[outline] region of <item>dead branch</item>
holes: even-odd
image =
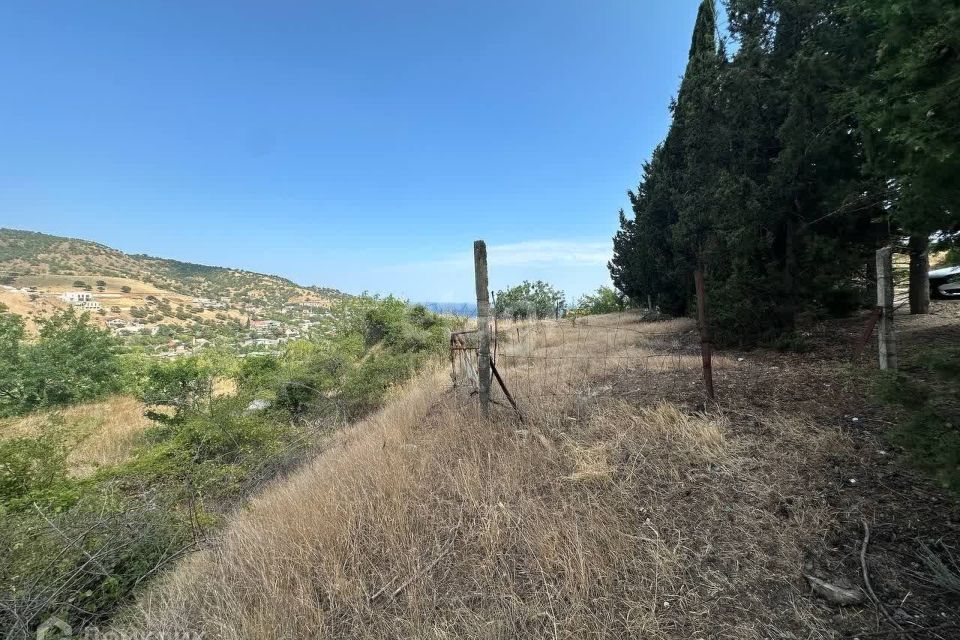
[[[448,554],[453,549],[453,540],[462,523],[462,519],[452,530],[450,536],[441,551],[432,561],[412,575],[395,589],[389,596],[392,600],[416,579],[432,570],[440,560]],[[385,593],[386,589],[394,582],[392,580],[368,598],[368,602],[372,602]]]
[[[830,602],[842,606],[848,606],[858,604],[862,602],[865,596],[862,590],[858,589],[849,589],[837,586],[808,574],[804,574],[806,578],[815,592]]]
[[[860,553],[860,561],[865,587],[870,598],[889,623],[899,631],[906,634],[911,633],[905,629],[893,618],[884,605],[877,596],[873,589],[871,584],[866,560],[866,556],[870,538],[870,530],[866,519],[862,519],[862,523],[864,531],[864,536]]]

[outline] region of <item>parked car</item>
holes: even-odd
[[[929,272],[929,278],[931,298],[945,299],[954,298],[960,298],[960,266],[954,266],[934,270]]]

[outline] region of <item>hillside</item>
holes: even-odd
[[[190,296],[214,298],[229,297],[237,301],[247,298],[261,300],[268,303],[288,302],[299,298],[321,302],[329,302],[344,295],[334,289],[300,286],[285,278],[237,269],[196,264],[138,254],[127,254],[95,242],[26,231],[0,228],[0,271],[7,275],[12,272],[20,276],[79,276],[129,279],[151,285],[159,289]]]
[[[878,377],[873,359],[850,360],[865,317],[810,325],[806,354],[761,350],[715,354],[718,404],[704,407],[695,329],[687,320],[643,323],[628,315],[555,323],[523,324],[504,332],[497,364],[524,413],[520,423],[501,394],[489,420],[482,419],[467,387],[437,393],[449,380],[447,367],[422,374],[382,412],[337,434],[324,453],[289,478],[272,485],[234,517],[219,541],[185,559],[143,594],[116,632],[200,632],[207,638],[649,638],[827,639],[862,637],[956,638],[958,596],[949,564],[960,537],[960,512],[944,489],[908,468],[906,450],[894,444],[901,415],[873,399],[870,382]],[[906,370],[915,370],[933,345],[956,344],[957,310],[937,303],[933,317],[898,316]],[[850,591],[856,602],[841,607],[822,595],[835,585]]]
[[[0,301],[13,311],[30,319],[40,318],[70,305],[60,299],[67,292],[89,292],[93,301],[89,308],[102,324],[150,329],[162,324],[183,327],[197,323],[210,325],[243,324],[252,319],[270,319],[278,321],[294,316],[299,320],[328,308],[346,295],[334,289],[302,286],[282,277],[223,267],[196,264],[138,254],[131,255],[95,242],[20,230],[0,228]]]

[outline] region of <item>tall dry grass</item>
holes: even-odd
[[[524,413],[549,415],[559,402],[573,402],[576,409],[585,400],[599,395],[608,396],[622,394],[627,390],[616,387],[620,378],[641,378],[657,384],[669,392],[662,396],[679,401],[687,394],[678,382],[689,378],[690,371],[699,371],[702,365],[695,323],[685,318],[658,322],[645,322],[637,311],[556,321],[507,323],[498,323],[496,360],[510,394],[521,401]],[[722,369],[732,365],[726,357],[714,357],[714,369]],[[505,395],[495,383],[492,394],[502,403],[506,401]]]
[[[318,637],[381,638],[827,638],[823,612],[804,594],[797,570],[803,547],[831,516],[821,504],[793,493],[805,469],[793,451],[813,439],[810,427],[782,417],[766,425],[777,444],[763,455],[734,435],[723,415],[689,414],[668,403],[642,407],[609,395],[558,396],[528,412],[523,426],[507,410],[484,422],[470,397],[442,391],[449,371],[438,368],[415,379],[382,412],[346,430],[312,464],[262,494],[231,522],[219,546],[190,556],[145,594],[118,629],[204,633],[204,637],[241,640]],[[793,516],[783,520],[775,506],[789,495]],[[541,349],[563,349],[547,330]],[[817,445],[833,453],[845,443],[823,441]],[[628,342],[623,349],[645,348]]]
[[[129,396],[115,395],[100,401],[81,404],[62,409],[38,412],[19,418],[9,419],[0,424],[0,437],[34,436],[53,430],[59,431],[71,447],[67,458],[70,475],[82,477],[92,474],[98,467],[122,463],[132,458],[143,431],[153,423],[144,416],[145,406],[134,398]]]

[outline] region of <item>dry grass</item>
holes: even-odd
[[[72,446],[67,459],[70,474],[76,477],[88,476],[101,466],[118,464],[131,459],[142,432],[153,423],[144,416],[145,406],[130,396],[114,396],[101,401],[77,405],[60,410],[39,412],[0,423],[0,438],[37,435],[51,429],[62,430]]]
[[[499,327],[497,364],[512,395],[523,400],[525,413],[548,415],[556,410],[557,401],[573,401],[576,410],[587,398],[612,395],[611,379],[626,374],[646,373],[664,378],[679,378],[702,366],[694,323],[686,318],[659,322],[643,322],[637,313],[627,312],[568,320],[533,323],[508,323]],[[714,369],[723,369],[733,365],[726,357],[714,357]],[[503,403],[507,400],[495,385],[494,393]]]
[[[204,632],[204,637],[242,640],[317,637],[385,638],[828,638],[823,609],[804,594],[799,568],[803,550],[832,517],[824,505],[799,491],[806,464],[796,452],[805,447],[813,456],[834,454],[848,445],[840,438],[783,416],[768,422],[769,444],[738,437],[722,414],[687,414],[669,403],[640,408],[618,398],[582,391],[577,398],[562,393],[530,410],[523,426],[502,409],[491,423],[480,420],[475,403],[460,395],[439,392],[448,371],[436,370],[420,376],[380,413],[340,433],[332,445],[309,466],[263,493],[228,526],[220,545],[186,559],[143,596],[121,626],[139,629]],[[578,378],[560,368],[553,388],[572,389]],[[543,350],[563,349],[546,328]],[[618,348],[641,350],[633,336]],[[789,499],[791,515],[783,518],[780,506]],[[590,370],[602,378],[610,363]]]

